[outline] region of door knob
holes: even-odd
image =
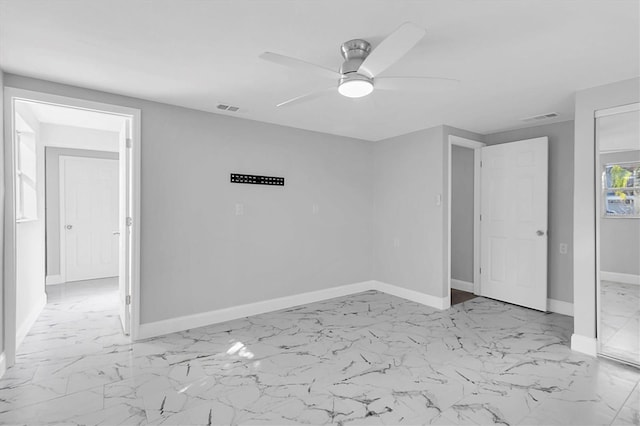
[[[546,233],[545,232],[541,230],[537,230],[536,232],[537,236],[542,236]]]
[[[64,227],[68,230],[71,230],[73,226],[68,224],[69,225],[67,225]]]
[[[115,235],[120,235],[120,232],[118,231],[113,231],[112,234]]]

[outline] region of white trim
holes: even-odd
[[[44,291],[40,296],[40,300],[36,303],[34,307],[28,315],[23,323],[18,325],[16,332],[16,351],[20,346],[28,333],[34,324],[37,320],[43,309],[47,303],[47,295]]]
[[[631,284],[640,285],[640,275],[629,274],[612,272],[600,271],[600,280],[610,281],[627,284]]]
[[[46,285],[52,285],[63,284],[66,282],[65,281],[61,274],[56,274],[58,275],[50,275],[46,276],[45,283],[46,281]]]
[[[452,286],[451,271],[451,240],[452,226],[451,222],[452,180],[452,146],[456,145],[474,150],[474,233],[473,276],[472,291],[476,294],[480,294],[480,275],[479,271],[480,265],[480,222],[479,218],[480,206],[480,178],[481,174],[480,165],[481,158],[480,149],[487,145],[484,143],[449,134],[448,141],[448,171],[447,192],[448,190],[447,211],[447,249],[445,255],[447,259],[446,282],[445,293],[449,303],[444,309],[450,307],[450,296]]]
[[[474,283],[472,282],[464,281],[451,278],[451,288],[459,290],[473,293],[474,291]]]
[[[547,298],[547,311],[569,316],[573,316],[573,303]]]
[[[374,289],[388,294],[402,298],[441,310],[448,309],[450,306],[450,292],[444,297],[438,297],[386,283],[378,281],[373,281],[374,285]]]
[[[66,172],[66,162],[64,159],[69,157],[60,155],[58,159],[58,221],[57,225],[59,230],[59,267],[61,280],[65,282],[67,281],[66,272],[67,261],[66,256],[66,238],[67,234],[65,229],[66,223],[66,182],[65,178]]]
[[[144,339],[186,330],[201,327],[232,320],[293,307],[372,290],[376,290],[441,310],[450,307],[450,297],[440,298],[397,286],[373,280],[329,288],[321,290],[241,305],[153,322],[140,324],[137,339]]]
[[[632,103],[625,105],[604,109],[598,110],[594,112],[594,117],[597,118],[635,111],[640,110],[640,103]]]
[[[597,342],[596,338],[588,337],[576,334],[572,334],[571,341],[571,349],[578,352],[595,357],[597,354]]]
[[[3,352],[1,353],[0,354],[0,379],[3,377],[6,372],[6,357],[4,352]]]
[[[375,286],[373,281],[366,281],[357,283],[329,288],[321,290],[241,305],[190,315],[148,323],[140,324],[138,339],[143,339],[218,323],[288,308],[366,291],[373,290]]]
[[[134,200],[132,216],[133,220],[131,250],[131,295],[132,299],[131,312],[131,337],[135,340],[138,335],[140,303],[140,230],[141,225],[140,206],[141,195],[140,186],[141,164],[141,110],[115,105],[9,87],[4,87],[4,112],[5,192],[4,250],[5,316],[4,327],[6,364],[10,368],[15,362],[17,329],[16,322],[16,298],[15,195],[14,117],[15,113],[14,105],[16,100],[20,100],[52,104],[128,117],[133,123],[133,130],[131,135],[132,149],[120,148],[120,154],[131,155],[132,161],[132,184],[130,197]]]

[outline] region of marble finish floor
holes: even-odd
[[[524,424],[570,424],[579,425],[639,424],[640,370],[572,352],[569,346],[573,318],[555,314],[547,314],[479,297],[442,312],[376,291],[366,292],[159,337],[132,344],[119,332],[115,288],[95,294],[85,289],[75,297],[69,289],[63,298],[52,299],[22,346],[16,363],[0,381],[0,424],[67,424],[74,425],[157,424],[185,425],[198,424]]]
[[[626,284],[608,281],[601,281],[601,324],[600,328],[601,338],[601,353],[619,359],[625,360],[640,365],[640,285]]]

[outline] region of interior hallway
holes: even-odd
[[[17,363],[0,382],[0,423],[151,424],[323,423],[328,422],[457,424],[461,423],[548,424],[631,424],[638,419],[640,370],[584,355],[569,350],[572,317],[544,313],[478,297],[443,312],[379,292],[372,291],[155,338],[130,345],[119,329],[116,284],[112,279],[53,287],[48,305],[21,348]]]

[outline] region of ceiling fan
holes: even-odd
[[[403,90],[408,91],[446,89],[455,85],[460,82],[456,79],[437,77],[403,76],[378,76],[385,70],[400,59],[420,41],[426,33],[424,29],[410,22],[406,22],[387,37],[373,50],[370,43],[361,39],[356,39],[345,42],[341,45],[340,51],[345,61],[337,71],[302,60],[270,52],[265,52],[260,55],[261,59],[301,71],[309,71],[338,82],[328,87],[310,92],[279,103],[278,107],[291,105],[311,100],[320,97],[337,89],[341,95],[351,98],[357,98],[369,95],[375,90]]]

